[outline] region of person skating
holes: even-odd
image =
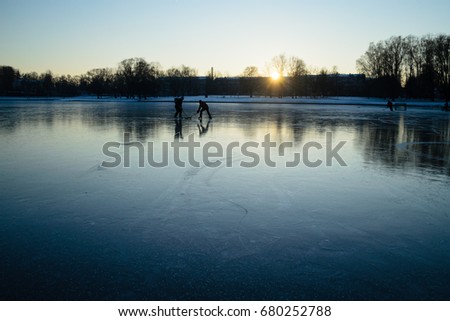
[[[183,111],[182,107],[182,103],[184,99],[184,96],[180,97],[177,97],[174,99],[176,112],[174,116],[175,118],[180,117],[182,117],[182,113]]]
[[[388,99],[387,106],[390,110],[391,111],[393,111],[393,103],[391,99]]]
[[[206,111],[209,117],[209,119],[212,119],[211,112],[210,114],[209,107],[205,101],[199,100],[199,106],[197,110],[197,115],[200,111],[200,114],[199,119],[202,119],[202,115],[203,111]]]

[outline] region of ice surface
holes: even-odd
[[[450,120],[447,112],[417,109],[391,113],[383,107],[359,105],[346,106],[316,105],[210,103],[213,121],[182,120],[181,124],[173,120],[173,103],[65,101],[6,101],[0,101],[0,268],[0,299],[132,299],[197,299],[281,299],[329,300],[450,299],[449,191],[450,181]],[[101,153],[104,142],[120,142],[119,154],[124,155],[124,132],[130,133],[132,142],[141,142],[148,153],[148,142],[154,142],[155,159],[160,159],[163,142],[171,143],[181,128],[184,143],[192,133],[201,146],[212,141],[227,146],[234,142],[262,142],[267,133],[277,143],[292,142],[294,147],[284,156],[272,155],[278,166],[272,168],[262,163],[254,168],[241,168],[240,163],[250,159],[237,148],[230,158],[219,156],[222,166],[176,167],[171,157],[167,168],[138,167],[138,150],[131,148],[131,168],[101,166],[109,158]],[[333,166],[308,167],[303,163],[289,169],[281,163],[309,142],[317,142],[325,146],[327,132],[332,132],[334,146],[340,141],[347,141],[339,153],[348,166],[340,166],[334,159]],[[325,158],[324,148],[309,153],[312,160]],[[187,115],[193,114],[198,106],[193,102],[183,104]],[[264,150],[254,149],[256,153],[263,159]],[[201,161],[201,153],[197,150],[195,156]]]

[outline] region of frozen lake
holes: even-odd
[[[382,107],[248,104],[210,104],[213,121],[190,119],[175,122],[173,103],[37,101],[3,101],[0,106],[0,300],[385,300],[450,300],[450,114],[436,110],[411,109],[406,112],[390,112]],[[190,137],[201,146],[191,155],[200,165],[181,167],[174,163],[171,146],[175,142],[188,142]],[[204,163],[204,145],[223,146],[223,155],[214,158],[219,166],[214,167]],[[149,142],[153,143],[151,154],[156,162],[162,159],[164,142],[169,146],[169,166],[157,167],[149,165]],[[110,148],[122,161],[117,167],[102,166],[115,160],[102,152],[104,143],[115,142],[121,147]],[[266,150],[261,147],[267,133],[277,147],[271,148],[270,160],[277,165],[272,168],[265,160]],[[328,143],[334,148],[341,142],[338,153],[344,164],[336,158],[327,159]],[[259,144],[244,151],[238,147],[227,156],[227,147],[246,143]],[[295,166],[286,166],[286,161],[292,161],[298,151],[302,160]],[[186,114],[194,114],[197,104],[184,103]],[[180,158],[187,161],[189,152],[182,148]],[[123,166],[127,149],[131,166]],[[281,155],[279,145],[289,146]],[[130,144],[124,140],[124,133],[129,133]],[[144,168],[138,165],[141,158],[145,160]],[[305,156],[305,146],[311,147]]]

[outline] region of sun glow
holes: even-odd
[[[271,73],[271,76],[272,80],[276,81],[277,80],[280,78],[280,74],[276,71],[275,71]]]

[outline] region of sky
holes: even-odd
[[[9,65],[23,72],[35,71],[39,73],[50,70],[56,75],[70,74],[79,75],[95,68],[114,68],[124,59],[138,57],[150,62],[159,62],[164,70],[184,64],[197,70],[199,75],[205,75],[211,68],[225,76],[237,76],[248,66],[256,66],[262,75],[267,71],[266,67],[274,56],[283,54],[300,58],[312,69],[337,67],[340,73],[356,73],[356,61],[367,49],[370,43],[398,36],[450,33],[450,0],[377,0],[373,1],[357,0],[134,0],[0,0],[0,65]]]

